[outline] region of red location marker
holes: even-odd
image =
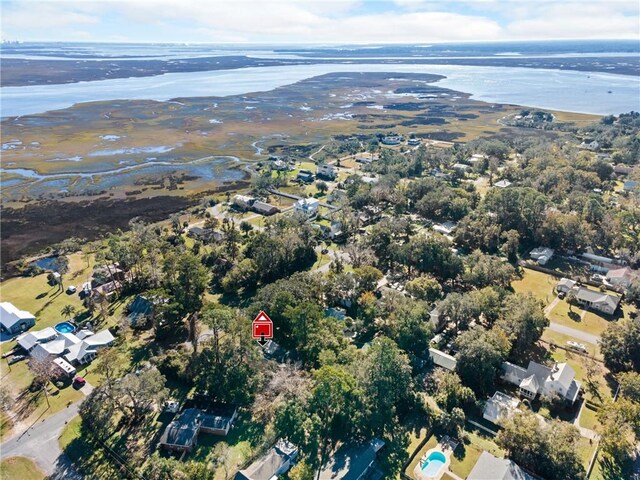
[[[273,323],[266,313],[261,310],[252,323],[252,337],[257,340],[263,345],[266,343],[266,339],[270,339],[273,338]]]

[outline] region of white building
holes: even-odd
[[[502,367],[503,373],[501,377],[502,379],[519,387],[520,394],[530,399],[535,399],[538,394],[548,396],[557,394],[570,403],[574,403],[578,396],[581,387],[581,383],[575,380],[575,371],[566,363],[555,363],[552,368],[530,361],[527,369],[508,362],[503,362]]]
[[[233,201],[234,204],[238,207],[242,209],[247,210],[251,208],[256,199],[253,197],[242,195],[235,195]]]
[[[502,392],[496,391],[492,397],[488,399],[483,410],[483,418],[499,426],[504,420],[511,418],[518,410],[518,407],[520,403],[519,399],[510,396]]]
[[[65,361],[71,364],[85,364],[94,359],[98,351],[111,345],[115,339],[108,329],[96,333],[83,329],[75,333],[61,333],[50,327],[39,331],[25,333],[17,338],[17,344],[30,354],[34,358],[41,360],[63,357]]]
[[[297,201],[294,205],[294,211],[299,212],[309,217],[316,215],[318,211],[319,207],[319,200],[314,198],[305,198]]]
[[[505,179],[499,181],[494,184],[494,187],[499,188],[507,188],[511,186],[512,184],[513,183]]]
[[[559,293],[567,293],[573,289],[576,286],[577,282],[571,279],[565,278],[563,277],[557,285],[555,290]]]
[[[26,311],[22,311],[9,302],[0,302],[0,330],[8,334],[14,334],[25,331],[35,325],[36,320],[34,315]]]
[[[336,179],[337,173],[335,165],[326,164],[318,165],[316,175],[317,176],[332,180]]]

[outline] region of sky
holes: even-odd
[[[2,40],[41,41],[164,42],[207,43],[264,43],[287,44],[316,43],[326,44],[405,43],[434,43],[438,42],[579,39],[640,39],[640,1],[636,0],[403,0],[387,1],[379,0],[177,0],[1,0],[0,20]]]

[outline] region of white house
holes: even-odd
[[[52,326],[39,331],[25,333],[17,338],[17,343],[34,358],[42,360],[64,356],[65,361],[72,364],[78,363],[82,364],[87,363],[94,359],[98,350],[110,346],[116,338],[106,329],[95,334],[89,330],[83,329],[75,333],[58,333]]]
[[[507,188],[511,186],[512,184],[513,183],[505,179],[499,181],[494,184],[494,187],[499,188]]]
[[[535,260],[536,260],[539,265],[544,265],[553,257],[554,253],[554,249],[549,248],[545,247],[537,247],[530,252],[530,257]]]
[[[10,334],[14,334],[22,332],[34,326],[36,320],[34,315],[28,312],[19,309],[9,302],[0,302],[0,330],[5,333]]]
[[[555,290],[559,293],[565,293],[565,294],[572,290],[576,286],[577,282],[571,279],[565,278],[563,277],[557,285]]]
[[[586,287],[579,287],[575,292],[576,301],[582,306],[596,310],[609,315],[612,315],[616,310],[620,301],[620,297],[585,288]]]
[[[502,392],[496,391],[493,396],[486,401],[483,411],[483,418],[497,425],[500,425],[502,421],[510,418],[518,411],[519,399],[512,397]]]
[[[307,216],[311,217],[317,214],[319,207],[319,200],[314,198],[305,198],[297,201],[294,205],[294,211],[302,213]]]
[[[575,380],[575,371],[566,363],[555,363],[552,368],[530,361],[527,369],[508,362],[503,362],[502,367],[503,373],[501,377],[502,379],[519,387],[519,393],[530,399],[535,399],[538,394],[548,396],[556,394],[560,396],[570,403],[574,403],[578,396],[581,387],[581,383]]]
[[[115,339],[108,329],[107,331],[106,329],[95,334],[88,336],[69,347],[68,352],[64,356],[67,361],[73,364],[74,363],[83,364],[91,362],[95,357],[98,351],[111,345]]]
[[[320,164],[317,168],[316,176],[321,177],[332,180],[336,179],[337,173],[335,165],[325,164]]]
[[[242,195],[235,195],[233,201],[234,204],[238,207],[242,209],[247,210],[251,208],[256,199],[253,197]]]

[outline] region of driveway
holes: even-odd
[[[581,340],[597,345],[602,337],[596,335],[581,331],[574,328],[553,322],[550,323],[548,328],[553,331],[567,335],[575,338]]]
[[[40,468],[54,479],[82,479],[83,477],[76,472],[68,458],[62,454],[58,442],[58,438],[67,423],[77,415],[80,402],[76,402],[65,409],[49,417],[21,434],[16,434],[0,446],[3,458],[21,456],[33,459]]]
[[[65,426],[78,415],[78,407],[83,400],[79,400],[53,415],[35,424],[24,432],[15,434],[0,445],[0,450],[3,459],[16,456],[27,457],[35,461],[38,466],[53,480],[80,480],[85,478],[76,471],[71,462],[62,452],[59,446],[58,439]],[[94,389],[87,381],[81,392],[86,396]]]

